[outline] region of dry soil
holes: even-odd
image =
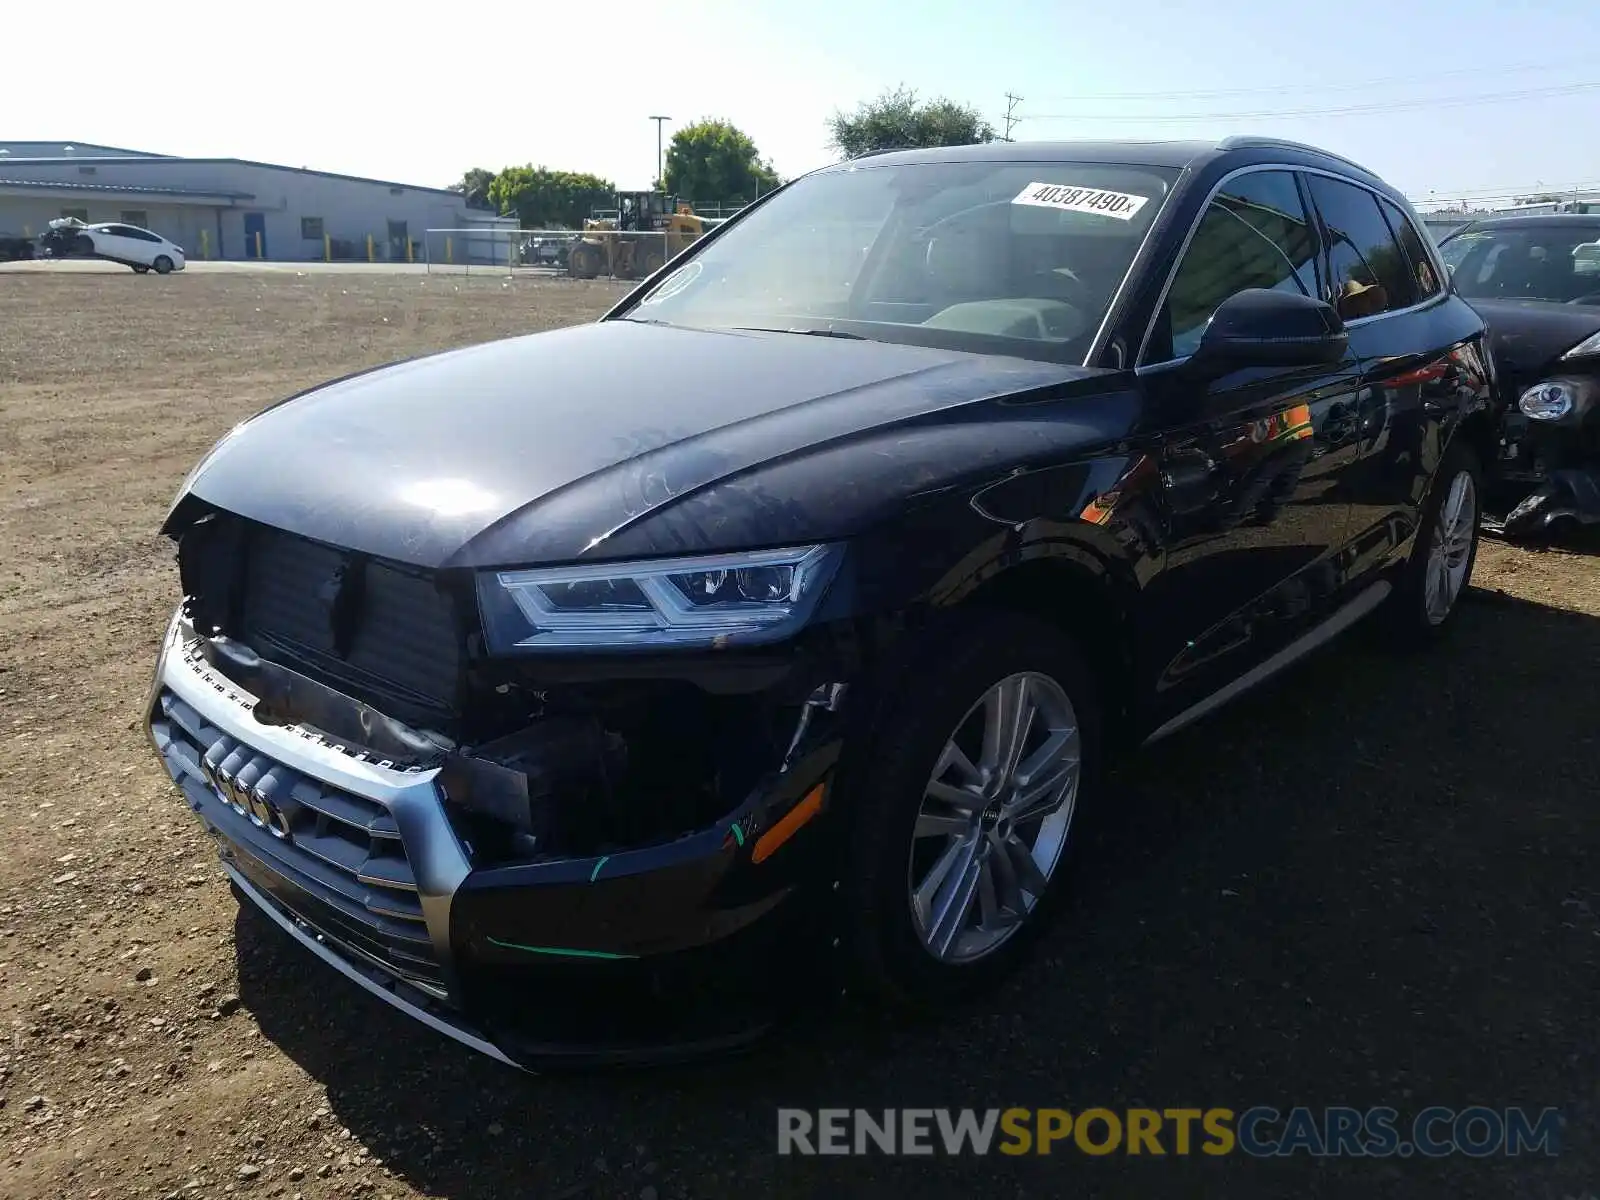
[[[0,1196],[21,1200],[91,1197],[672,1197],[858,1195],[1347,1195],[1577,1197],[1600,1189],[1600,1056],[1594,1031],[1600,952],[1595,675],[1600,663],[1600,577],[1593,545],[1539,552],[1487,543],[1458,636],[1438,651],[1395,659],[1358,636],[1119,773],[1075,885],[1072,914],[999,1000],[933,1027],[886,1028],[866,1016],[830,1016],[736,1063],[624,1076],[528,1079],[472,1056],[371,1001],[235,904],[202,838],[143,739],[138,718],[157,637],[177,594],[172,555],[155,530],[186,469],[232,423],[290,391],[372,363],[590,318],[618,293],[606,284],[429,276],[216,273],[173,276],[35,270],[0,273]],[[776,1106],[1393,1105],[1559,1106],[1567,1126],[1555,1159],[1264,1161],[1080,1155],[958,1162],[776,1158]]]

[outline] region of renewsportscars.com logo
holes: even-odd
[[[1258,1105],[1239,1112],[1223,1107],[1112,1110],[1108,1108],[906,1109],[778,1109],[777,1131],[779,1155],[1047,1155],[1058,1150],[1098,1156],[1114,1154],[1279,1157],[1408,1157],[1557,1155],[1562,1121],[1557,1109],[1427,1107],[1404,1119],[1396,1108],[1294,1107],[1286,1111]]]

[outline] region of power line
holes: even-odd
[[[1429,190],[1453,196],[1470,196],[1478,194],[1487,194],[1498,195],[1512,192],[1523,193],[1546,190],[1565,190],[1600,187],[1600,180],[1588,180],[1553,184],[1535,181],[1521,185],[1510,185],[1502,184],[1471,187],[1436,187]]]
[[[1536,89],[1414,101],[1393,101],[1333,108],[1314,108],[1291,110],[1267,110],[1175,115],[1171,116],[1079,113],[1029,113],[1024,116],[1031,120],[1060,120],[1155,123],[1272,119],[1294,117],[1326,117],[1397,111],[1408,109],[1453,107],[1569,95],[1600,88],[1600,80]]]
[[[1524,196],[1549,194],[1565,198],[1576,192],[1588,192],[1600,190],[1600,180],[1552,185],[1536,183],[1514,188],[1502,187],[1479,189],[1454,189],[1430,188],[1425,196],[1410,193],[1410,198],[1415,202],[1434,203],[1460,201],[1487,201],[1519,198]]]
[[[1114,100],[1118,101],[1213,98],[1281,93],[1291,87],[1301,93],[1362,91],[1374,86],[1425,83],[1435,80],[1469,76],[1477,78],[1535,71],[1545,72],[1559,70],[1567,66],[1593,67],[1593,56],[1587,58],[1492,68],[1468,68],[1446,71],[1424,76],[1411,74],[1358,81],[1308,85],[1299,81],[1272,86],[1226,89],[1158,92],[1088,93],[1040,96],[1035,98],[1046,101],[1069,100]]]

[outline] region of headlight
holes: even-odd
[[[1600,331],[1580,342],[1565,353],[1562,359],[1569,359],[1592,355],[1600,355]]]
[[[1537,420],[1559,420],[1572,412],[1576,402],[1574,389],[1566,383],[1545,381],[1528,388],[1519,398],[1518,407],[1529,418]]]
[[[508,653],[579,649],[616,650],[703,646],[717,648],[775,641],[790,636],[812,616],[843,555],[841,546],[810,546],[711,556],[479,573],[478,593],[491,653]]]

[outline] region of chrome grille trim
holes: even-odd
[[[193,809],[259,864],[314,898],[339,920],[339,929],[305,915],[332,947],[343,948],[439,998],[448,998],[452,978],[449,934],[451,898],[471,867],[447,819],[435,784],[436,768],[403,768],[332,743],[311,729],[258,723],[252,714],[257,699],[214,669],[199,651],[199,641],[179,610],[169,627],[150,692],[146,732]],[[262,817],[275,807],[286,815],[289,831],[285,838]],[[258,810],[250,803],[252,785],[266,790],[273,803]],[[386,948],[377,956],[357,939]],[[220,746],[211,770],[208,776],[207,754]],[[243,783],[244,808],[233,799]]]

